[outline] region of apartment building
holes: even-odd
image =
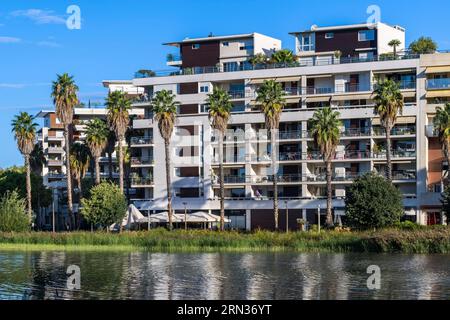
[[[66,165],[66,156],[65,149],[64,128],[56,115],[55,110],[42,110],[35,117],[43,119],[43,125],[38,134],[38,141],[41,145],[46,161],[43,165],[42,170],[43,184],[53,190],[55,194],[54,200],[55,204],[55,210],[59,212],[65,212],[66,205],[63,200],[67,194]],[[84,143],[86,136],[86,124],[94,118],[106,119],[107,115],[107,111],[104,107],[98,108],[74,108],[74,115],[73,124],[70,128],[70,144]],[[111,154],[112,162],[111,169],[109,162],[109,154],[105,151],[100,159],[101,178],[107,178],[112,177],[117,180],[119,176],[116,156],[115,152]],[[138,91],[134,92],[129,91],[130,86],[134,88],[131,83],[122,81],[108,84],[116,90],[126,91],[130,96],[139,94],[143,92]],[[142,117],[144,112],[142,109],[133,109],[131,115],[138,117]],[[94,166],[93,163],[88,170],[87,175],[93,174]],[[77,212],[78,205],[76,202],[74,208]]]
[[[340,26],[323,28],[315,27],[307,32],[293,33],[299,58],[298,63],[281,65],[250,65],[248,59],[259,48],[268,53],[281,47],[281,43],[275,39],[263,36],[253,36],[253,52],[240,53],[244,40],[252,35],[199,38],[168,44],[179,48],[182,57],[168,61],[176,70],[149,77],[140,77],[132,80],[133,91],[143,90],[145,97],[135,102],[134,107],[144,109],[144,118],[134,120],[133,127],[135,131],[132,148],[133,187],[137,189],[135,203],[141,210],[155,213],[166,210],[166,198],[164,144],[152,115],[150,99],[157,91],[168,90],[174,94],[179,105],[176,129],[171,142],[171,176],[174,196],[173,205],[176,212],[211,211],[218,213],[219,207],[218,164],[218,143],[208,118],[207,94],[216,86],[226,89],[229,93],[234,106],[224,146],[226,214],[231,220],[230,227],[246,229],[273,228],[273,198],[271,156],[277,156],[280,205],[280,228],[286,228],[286,210],[290,229],[297,228],[296,219],[303,218],[312,223],[318,223],[318,211],[325,220],[326,197],[325,165],[308,132],[308,121],[317,109],[328,105],[340,112],[343,125],[341,129],[342,136],[333,165],[333,208],[336,217],[345,215],[345,202],[346,190],[359,175],[372,171],[384,174],[386,166],[385,134],[374,111],[373,91],[379,81],[393,79],[399,83],[405,104],[404,110],[392,132],[393,182],[404,195],[405,218],[423,224],[442,223],[442,217],[439,211],[441,186],[448,165],[443,162],[442,153],[433,129],[429,127],[437,105],[448,100],[450,55],[442,53],[420,56],[410,54],[398,47],[399,55],[394,59],[389,53],[386,43],[397,38],[404,44],[404,28],[382,24]],[[268,78],[281,83],[285,91],[287,104],[282,115],[277,150],[271,150],[263,115],[256,101],[256,89]],[[104,85],[112,90],[111,81],[104,81]],[[223,54],[232,47],[235,53]],[[335,51],[340,51],[342,56],[333,55]]]

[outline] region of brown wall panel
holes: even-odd
[[[180,110],[179,114],[198,114],[198,104],[188,104],[184,105],[180,105]]]
[[[180,170],[180,177],[199,177],[199,168],[197,167],[181,167]]]
[[[200,48],[196,49],[192,49],[193,43],[183,44],[181,45],[182,63],[182,68],[195,67],[203,67],[216,66],[217,63],[219,63],[220,55],[220,41],[211,41],[209,42],[200,42]]]
[[[179,86],[180,90],[180,94],[197,94],[198,92],[198,83],[196,82],[192,82],[194,83],[181,83]]]
[[[327,32],[316,32],[316,52],[326,52],[340,50],[342,53],[342,57],[353,56],[357,55],[355,49],[370,48],[377,48],[377,30],[375,30],[375,39],[372,41],[358,41],[358,32],[364,30],[369,30],[367,29],[361,28],[363,29],[350,29],[344,30],[334,31],[334,38],[330,39],[326,39],[325,36]]]
[[[428,143],[429,143],[428,150],[428,185],[436,184],[441,182],[442,174],[442,167],[443,155],[440,143],[438,138],[429,138]]]

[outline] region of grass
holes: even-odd
[[[450,227],[441,227],[439,228],[421,228],[417,230],[405,230],[391,229],[368,232],[340,232],[334,231],[306,232],[277,233],[266,231],[258,231],[251,233],[227,232],[214,232],[202,230],[193,230],[189,231],[177,230],[170,232],[164,229],[156,229],[149,232],[124,232],[120,234],[80,232],[55,234],[34,232],[26,233],[0,233],[0,250],[31,250],[102,251],[124,251],[141,250],[159,252],[217,252],[221,251],[234,252],[255,252],[276,251],[299,252],[366,252],[389,253],[397,252],[402,253],[450,253]]]

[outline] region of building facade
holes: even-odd
[[[167,44],[179,48],[181,56],[170,56],[168,64],[177,68],[173,71],[133,79],[130,92],[141,92],[133,107],[143,109],[143,116],[133,122],[132,154],[133,186],[136,190],[135,204],[143,211],[158,212],[166,210],[167,204],[166,198],[164,144],[151,110],[151,98],[157,91],[168,90],[174,94],[179,105],[176,127],[171,143],[171,172],[174,208],[177,212],[192,211],[219,211],[218,158],[218,144],[208,118],[207,96],[216,85],[228,91],[234,105],[224,147],[226,214],[231,220],[230,227],[243,229],[274,228],[271,156],[276,155],[278,166],[276,172],[279,183],[280,228],[286,228],[286,211],[289,211],[289,229],[297,228],[296,219],[303,218],[312,223],[318,223],[318,210],[325,220],[326,196],[325,165],[308,132],[308,122],[316,109],[329,105],[340,113],[342,121],[341,138],[333,164],[333,206],[335,216],[344,215],[346,189],[359,175],[373,171],[384,174],[386,166],[385,133],[374,110],[373,91],[379,81],[391,78],[399,83],[405,104],[404,109],[392,133],[393,182],[404,195],[405,218],[423,224],[443,223],[440,208],[440,193],[447,168],[432,123],[436,107],[449,100],[450,55],[442,53],[419,56],[404,52],[403,47],[397,48],[398,55],[394,57],[387,47],[389,40],[398,39],[404,44],[404,28],[379,24],[375,25],[357,25],[323,28],[315,27],[307,32],[294,33],[299,61],[293,64],[275,65],[251,65],[248,60],[255,53],[270,54],[281,48],[281,41],[257,34],[191,39]],[[268,78],[281,83],[286,94],[286,104],[281,119],[277,150],[271,151],[263,115],[256,101],[256,89]],[[118,90],[114,85],[118,81],[104,81],[104,85],[112,90]]]

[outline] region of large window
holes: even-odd
[[[311,34],[305,34],[301,36],[300,35],[299,41],[300,51],[314,51],[315,49],[315,36],[312,32]]]
[[[361,30],[363,31],[359,31],[358,36],[358,40],[362,42],[363,41],[370,41],[375,40],[375,31],[373,30]]]

